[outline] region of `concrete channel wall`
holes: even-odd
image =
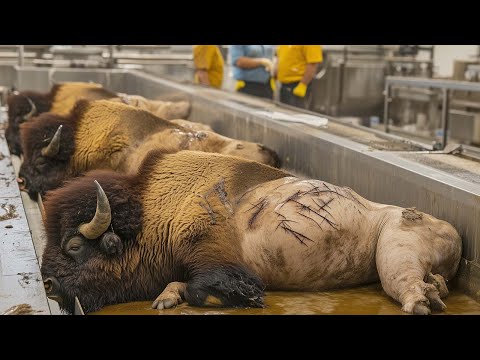
[[[390,151],[377,149],[369,143],[353,141],[354,137],[342,136],[343,132],[355,131],[370,136],[376,131],[338,124],[339,120],[328,117],[332,127],[344,127],[334,135],[329,129],[315,128],[304,124],[279,121],[267,113],[278,112],[294,116],[302,115],[299,111],[276,106],[270,102],[241,95],[176,83],[137,71],[115,70],[19,68],[0,67],[0,85],[11,85],[4,83],[3,72],[21,90],[31,89],[45,91],[55,82],[70,81],[91,81],[98,82],[115,91],[142,95],[149,98],[189,98],[192,102],[191,120],[210,124],[216,131],[226,136],[262,143],[278,152],[286,169],[298,175],[321,179],[337,185],[348,186],[369,200],[406,207],[414,206],[420,210],[452,223],[459,231],[464,242],[463,255],[458,281],[459,286],[480,301],[480,173],[466,171],[470,176],[458,176],[459,172],[446,172],[417,160],[427,151]],[[375,134],[377,138],[385,138],[393,144],[399,141],[387,135]]]

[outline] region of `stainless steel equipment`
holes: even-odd
[[[433,74],[433,60],[418,60],[413,57],[410,56],[406,57],[386,57],[387,65],[387,75],[392,76],[404,76],[415,77],[432,78]]]
[[[383,103],[383,92],[385,77],[389,75],[401,76],[432,77],[433,71],[433,46],[408,48],[400,46],[366,45],[352,45],[339,48],[324,47],[324,63],[322,69],[316,77],[312,84],[312,98],[309,108],[314,111],[335,116],[351,116],[367,118],[381,116]],[[421,60],[415,56],[421,51],[426,51],[430,53],[429,59]],[[369,125],[369,121],[363,121],[363,125]]]
[[[325,45],[324,50],[324,61],[322,69],[312,83],[312,97],[308,109],[325,114],[337,116],[353,116],[366,117],[380,114],[383,101],[382,91],[385,74],[385,49],[378,46],[346,46],[341,49],[330,49]]]
[[[468,144],[480,146],[479,130],[480,106],[480,92],[464,91],[457,90],[452,92],[451,109],[450,113],[451,121],[451,136],[464,144]],[[453,70],[453,79],[463,81],[476,82],[477,84],[480,80],[480,56],[475,59],[461,60],[455,60]]]
[[[480,113],[453,109],[451,109],[449,114],[450,116],[450,136],[455,139],[460,143],[479,146],[480,144]]]
[[[433,147],[437,149],[444,149],[447,144],[448,139],[463,142],[467,136],[470,140],[480,139],[480,126],[476,115],[473,116],[455,109],[450,110],[451,96],[452,91],[475,92],[480,92],[480,83],[462,81],[431,79],[427,79],[392,77],[387,77],[385,83],[384,120],[385,132],[392,131],[398,133],[408,134],[412,137],[417,138],[421,138],[434,142]],[[436,107],[441,99],[441,117],[436,116],[437,112],[434,108],[430,110],[429,117],[424,117],[420,127],[419,112],[415,113],[417,118],[415,123],[410,123],[411,117],[406,117],[406,119],[392,119],[390,111],[390,103],[394,97],[398,92],[392,91],[394,87],[413,88],[425,89],[423,92],[424,98],[417,96],[410,90],[404,92],[408,95],[414,94],[414,100],[423,102]],[[452,128],[449,125],[452,120],[457,122]],[[417,95],[422,93],[417,90]]]
[[[480,59],[467,59],[469,60],[461,59],[457,59],[454,61],[453,68],[453,72],[452,79],[462,81],[478,81],[478,76],[476,80],[469,76],[471,75],[466,73],[468,72],[467,71],[471,65],[480,65]]]
[[[389,97],[392,101],[388,104],[390,122],[396,133],[402,133],[410,137],[436,142],[436,147],[442,147],[442,138],[447,135],[453,141],[463,144],[480,146],[480,141],[478,131],[478,123],[480,115],[480,92],[476,91],[459,89],[450,89],[449,109],[448,114],[450,124],[448,134],[444,134],[441,118],[443,96],[439,89],[411,87],[392,88]],[[454,60],[452,80],[474,83],[478,83],[480,79],[480,59],[475,59],[467,60]]]

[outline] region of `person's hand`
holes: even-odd
[[[304,83],[300,82],[293,90],[293,93],[294,95],[302,98],[305,97],[307,89],[307,87]]]
[[[269,73],[271,73],[273,69],[273,63],[270,59],[266,58],[260,58],[258,59],[262,66],[264,66],[266,71]]]
[[[270,86],[273,92],[277,91],[276,90],[276,83],[274,78],[272,76],[270,79]]]
[[[245,81],[241,80],[237,80],[235,84],[235,90],[237,91],[241,89],[246,86],[246,85]]]

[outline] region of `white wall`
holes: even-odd
[[[455,59],[463,59],[467,60],[472,59],[478,54],[478,45],[435,45],[434,52],[434,68],[435,76],[448,77],[453,75],[453,64]]]

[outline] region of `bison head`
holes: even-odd
[[[19,181],[21,189],[27,191],[32,199],[36,201],[38,193],[42,194],[61,185],[66,176],[70,159],[74,151],[74,128],[72,124],[63,117],[49,113],[45,113],[20,126],[20,130],[22,141],[22,147],[24,151],[24,159],[19,172]]]
[[[70,182],[64,187],[48,193],[45,202],[47,242],[43,256],[41,270],[47,295],[58,302],[63,311],[73,313],[75,295],[79,298],[86,312],[96,311],[106,305],[133,300],[142,295],[142,290],[135,290],[140,280],[131,275],[139,258],[133,258],[131,248],[135,246],[135,237],[141,228],[142,208],[136,195],[131,193],[128,177],[108,171],[94,171],[88,175]],[[102,188],[99,182],[106,184],[107,194]],[[155,295],[147,294],[147,298],[151,298]]]
[[[276,152],[268,148],[261,144],[242,141],[237,140],[228,143],[221,151],[222,154],[236,156],[245,158],[259,162],[265,164],[278,168],[282,165]]]
[[[18,93],[10,96],[7,101],[8,107],[8,126],[6,130],[6,137],[11,154],[20,156],[22,152],[19,129],[20,124],[41,113],[48,111],[51,105],[47,95],[33,92],[25,92],[23,93]]]

